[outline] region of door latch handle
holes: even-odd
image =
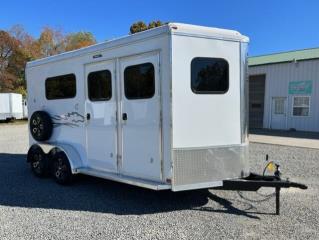
[[[90,120],[91,118],[90,112],[89,114],[88,112],[86,116],[87,120]]]
[[[122,118],[125,122],[127,119],[127,113],[123,113],[122,116]]]

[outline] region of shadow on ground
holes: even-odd
[[[312,139],[319,139],[319,133],[317,132],[311,132],[297,131],[279,130],[261,129],[250,129],[249,133],[251,134],[260,135],[272,136],[285,137],[297,138]]]
[[[31,172],[26,162],[26,156],[17,154],[0,154],[0,205],[16,207],[37,208],[54,209],[111,213],[121,215],[131,215],[148,214],[181,210],[193,210],[232,214],[245,216],[251,218],[259,218],[250,214],[245,211],[234,207],[230,201],[216,195],[207,190],[187,191],[188,192],[155,191],[149,190],[105,180],[86,176],[79,176],[71,186],[61,186],[57,184],[50,178],[42,179],[36,178]],[[217,209],[209,208],[205,207],[209,200],[217,202],[222,208]]]
[[[0,120],[0,124],[3,125],[14,125],[27,124],[28,122],[28,120],[26,119],[20,119],[18,120]]]

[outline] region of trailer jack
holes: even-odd
[[[280,177],[279,170],[279,166],[277,166],[277,174],[275,171],[275,175],[271,176],[272,175],[259,175],[254,173],[250,173],[248,177],[230,180],[223,180],[223,186],[214,188],[218,190],[253,191],[257,191],[262,187],[275,188],[276,208],[276,215],[280,215],[280,192],[281,188],[289,188],[293,187],[294,188],[305,189],[309,188],[306,185],[299,183],[289,181],[289,179],[283,180]]]

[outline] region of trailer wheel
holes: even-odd
[[[33,113],[30,119],[30,129],[32,137],[37,141],[45,141],[49,139],[51,137],[53,128],[53,124],[49,114],[43,111],[37,111]]]
[[[56,151],[52,156],[52,173],[54,178],[57,183],[62,185],[66,185],[72,182],[73,177],[70,166],[69,161],[66,155],[63,151]]]
[[[29,149],[27,156],[27,162],[29,162],[31,167],[31,169],[34,175],[38,177],[44,177],[48,175],[49,169],[49,164],[47,156],[39,146],[35,145]]]

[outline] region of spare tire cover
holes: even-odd
[[[30,119],[30,131],[33,138],[37,141],[44,141],[49,140],[52,134],[53,126],[53,124],[51,118],[48,113],[47,113],[43,111],[37,111],[33,113]]]

